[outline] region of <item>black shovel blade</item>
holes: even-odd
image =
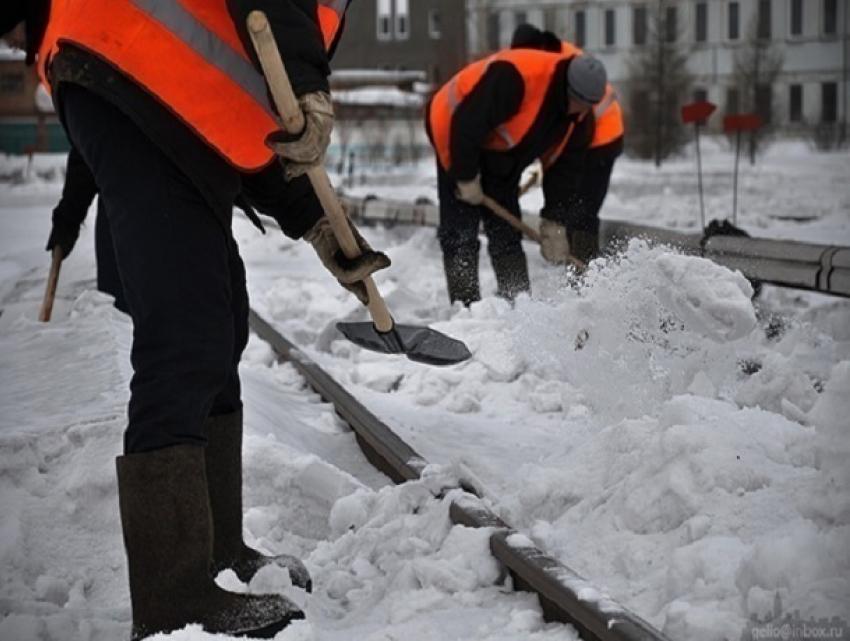
[[[430,328],[396,324],[389,332],[379,332],[372,322],[339,322],[336,326],[347,339],[364,349],[387,354],[405,354],[410,360],[436,366],[448,366],[468,360],[472,354],[464,343]]]

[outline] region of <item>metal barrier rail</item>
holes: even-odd
[[[704,256],[731,269],[740,270],[747,278],[786,287],[809,290],[844,297],[850,297],[850,247],[747,237],[717,235],[709,237],[702,246],[702,236],[612,220],[602,220],[600,234],[603,245],[638,237],[677,247],[688,253]],[[360,198],[342,197],[351,217],[368,221],[381,221],[387,224],[400,223],[437,227],[439,220],[438,206],[432,204],[378,199],[373,197]],[[533,227],[537,227],[539,216],[523,211],[523,220]]]
[[[461,497],[453,500],[449,512],[453,523],[471,527],[491,527],[490,548],[492,553],[509,571],[517,588],[537,594],[546,620],[568,623],[574,626],[585,641],[670,641],[666,636],[626,608],[603,595],[582,577],[536,548],[529,539],[515,531],[485,507],[481,499],[465,487],[460,487]],[[418,479],[428,463],[389,428],[295,346],[275,330],[267,321],[251,309],[249,319],[252,330],[270,345],[277,355],[291,363],[324,400],[333,404],[337,412],[353,429],[359,444],[369,462],[397,483]]]

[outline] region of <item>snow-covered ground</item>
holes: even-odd
[[[283,591],[304,606],[308,619],[277,635],[278,641],[494,639],[502,641],[575,639],[570,627],[545,623],[534,597],[509,591],[488,551],[487,533],[449,524],[447,503],[432,494],[464,477],[483,491],[493,510],[575,571],[678,641],[737,640],[751,616],[772,616],[778,595],[783,611],[803,619],[850,615],[850,301],[767,286],[755,309],[746,279],[712,263],[634,241],[621,256],[594,264],[580,285],[542,262],[534,245],[526,244],[535,294],[512,307],[498,299],[486,254],[481,261],[483,301],[467,309],[449,306],[433,228],[365,228],[364,234],[394,262],[375,278],[397,322],[427,325],[466,342],[475,355],[465,364],[439,369],[361,350],[339,337],[334,322],[367,318],[363,309],[324,272],[309,246],[270,230],[265,237],[239,218],[234,228],[246,261],[253,306],[432,463],[423,480],[394,486],[365,462],[348,430],[288,364],[277,365],[269,348],[253,337],[242,366],[246,406],[246,540],[267,551],[294,553],[305,559],[317,586],[311,596],[291,587],[285,572],[263,571],[248,587],[226,572],[218,580],[232,590]],[[49,258],[43,248],[61,188],[62,156],[37,156],[28,170],[25,158],[0,159],[0,441],[0,640],[107,641],[127,636],[130,612],[114,476],[114,458],[120,451],[129,376],[130,323],[93,286],[92,218],[63,268],[53,322],[37,323]],[[741,161],[737,221],[752,234],[850,246],[850,155],[812,153],[802,143],[781,143],[752,167]],[[693,155],[661,166],[624,159],[617,166],[603,217],[691,231],[700,225]],[[733,152],[722,142],[703,141],[707,219],[731,215]],[[403,199],[436,198],[432,166],[420,166],[368,177],[349,191]],[[191,628],[155,638],[184,641],[215,638]],[[538,188],[522,200],[531,212],[543,203]],[[764,327],[769,316],[782,331],[768,338]]]

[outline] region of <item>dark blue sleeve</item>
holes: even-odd
[[[266,14],[295,94],[299,96],[316,91],[329,91],[328,77],[330,69],[318,18],[317,0],[227,0],[228,9],[247,53],[257,68],[261,70],[253,45],[247,30],[246,22],[251,11],[260,10]]]
[[[264,215],[271,217],[277,222],[284,234],[291,238],[300,238],[325,214],[309,178],[306,174],[286,182],[280,163],[273,163],[261,172],[242,175],[242,193],[248,204]]]

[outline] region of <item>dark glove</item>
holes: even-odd
[[[349,259],[344,255],[327,217],[323,216],[304,237],[313,247],[326,269],[338,280],[342,287],[353,293],[364,305],[368,305],[369,297],[363,279],[377,271],[390,266],[391,262],[386,253],[374,251],[349,220],[347,220],[361,253],[357,258]]]
[[[79,236],[80,232],[81,223],[71,219],[72,217],[63,214],[60,209],[56,209],[53,214],[52,223],[52,228],[46,246],[46,250],[52,252],[55,247],[60,247],[62,251],[62,256],[63,260],[69,256]]]
[[[309,169],[322,163],[329,143],[334,122],[334,114],[330,95],[324,92],[314,92],[303,95],[298,101],[305,118],[305,125],[302,133],[275,132],[267,137],[265,144],[284,160],[285,177],[289,180],[305,173]]]

